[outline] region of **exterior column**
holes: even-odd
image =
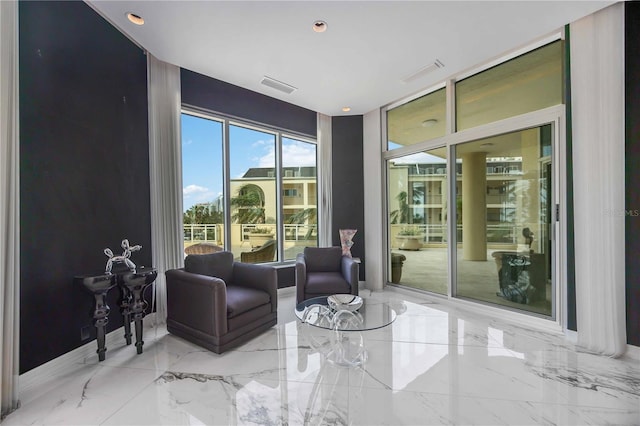
[[[519,185],[522,185],[522,193],[518,197],[517,215],[519,215],[517,222],[523,225],[516,232],[517,241],[524,244],[524,238],[522,231],[524,227],[529,227],[534,236],[534,242],[531,249],[539,253],[543,252],[543,248],[542,241],[543,235],[541,227],[540,208],[540,171],[541,163],[539,162],[540,154],[540,131],[538,127],[521,132],[522,169],[523,173]]]
[[[462,154],[462,227],[463,255],[463,260],[483,261],[487,261],[486,224],[486,153],[482,152],[474,152]]]

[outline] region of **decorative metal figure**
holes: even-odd
[[[110,274],[114,263],[124,263],[131,270],[129,271],[135,272],[136,266],[130,259],[131,253],[135,251],[139,251],[142,247],[141,245],[136,245],[131,247],[128,239],[122,239],[121,245],[124,250],[122,255],[118,256],[114,256],[114,254],[110,248],[105,248],[104,251],[105,255],[109,258],[106,264],[105,273]]]

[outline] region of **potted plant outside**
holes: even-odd
[[[400,250],[410,250],[417,251],[422,248],[422,235],[419,231],[414,228],[402,228],[398,233],[396,237],[398,244]]]
[[[259,247],[266,243],[268,241],[274,239],[274,233],[272,228],[268,227],[256,227],[248,233],[248,237],[250,245],[254,248]]]
[[[398,253],[391,253],[391,282],[395,284],[401,283],[400,282],[402,274],[402,270],[403,264],[406,259],[405,255]]]

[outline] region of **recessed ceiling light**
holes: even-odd
[[[431,127],[438,123],[438,120],[436,119],[431,118],[431,119],[424,120],[421,124],[422,127]]]
[[[312,30],[318,33],[321,33],[326,31],[328,26],[326,22],[321,20],[316,20],[318,21],[315,21],[312,28],[314,29]]]
[[[136,25],[143,25],[144,23],[144,19],[140,16],[131,12],[128,12],[126,15],[129,21]]]
[[[346,106],[342,108],[342,111],[344,112],[348,112],[352,109],[350,107]]]

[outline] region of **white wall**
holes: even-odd
[[[385,268],[383,264],[386,258],[384,254],[383,213],[386,210],[383,205],[383,193],[384,189],[382,173],[381,128],[381,119],[380,110],[376,109],[364,115],[363,123],[364,204],[365,210],[364,214],[365,226],[365,251],[366,255],[365,264],[366,288],[374,291],[382,289],[387,280],[383,272]]]

